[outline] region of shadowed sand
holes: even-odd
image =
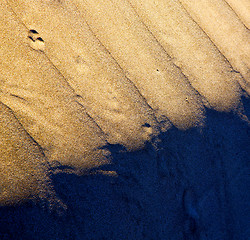
[[[250,61],[249,4],[247,0],[204,0],[200,1],[184,0],[158,1],[148,0],[66,0],[62,1],[36,0],[2,0],[0,4],[0,164],[0,205],[10,205],[38,197],[47,197],[41,192],[50,192],[56,200],[50,177],[50,171],[52,167],[67,166],[69,172],[74,172],[80,175],[95,170],[102,176],[116,176],[116,171],[100,170],[101,166],[108,166],[113,161],[109,147],[115,145],[123,147],[123,151],[134,152],[140,151],[149,143],[158,149],[160,142],[160,134],[174,128],[184,132],[196,128],[202,129],[206,124],[206,109],[213,110],[224,113],[234,113],[247,123],[241,96],[248,99],[250,91],[249,86],[250,79],[249,68]],[[197,216],[191,205],[186,204],[189,212]]]

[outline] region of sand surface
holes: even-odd
[[[39,206],[28,207],[27,214],[41,215],[41,220],[36,222],[38,235],[34,235],[34,229],[28,228],[20,235],[21,239],[243,239],[249,234],[246,210],[250,206],[246,203],[249,198],[242,186],[247,184],[249,127],[250,61],[250,2],[245,0],[76,0],[1,0],[0,6],[0,213],[11,214],[3,228],[9,229],[11,220],[19,224],[24,215],[27,219],[25,226],[29,225],[30,217],[22,214],[22,210],[31,201]],[[0,239],[15,239],[21,230],[18,226],[15,231],[0,230]],[[70,220],[67,226],[66,220],[52,220],[52,215],[61,216],[67,215]],[[52,225],[47,235],[41,232],[48,222]],[[42,202],[49,207],[49,214],[38,204]]]

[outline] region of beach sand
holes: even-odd
[[[0,4],[0,209],[1,217],[0,238],[8,239],[246,239],[249,233],[247,212],[249,195],[245,189],[248,183],[249,147],[250,41],[250,3],[246,0],[115,0],[2,0]],[[30,227],[31,215],[37,216],[34,227]],[[17,226],[12,232],[10,224],[14,221]],[[48,211],[40,206],[41,202],[49,207]],[[22,232],[20,224],[23,220],[25,226]],[[48,233],[43,232],[49,222]],[[27,207],[30,202],[36,205]]]

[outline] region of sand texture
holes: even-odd
[[[0,5],[0,226],[0,239],[172,239],[197,240],[246,239],[250,235],[248,193],[249,145],[250,43],[250,2],[246,0],[56,0],[1,0]],[[17,225],[12,229],[11,223]]]

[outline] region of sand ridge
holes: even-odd
[[[135,151],[143,148],[146,142],[155,141],[160,132],[169,130],[173,126],[181,130],[203,126],[206,118],[205,107],[224,112],[237,111],[241,106],[241,97],[243,92],[249,93],[249,30],[247,26],[246,14],[238,8],[234,11],[234,1],[229,1],[230,6],[224,1],[201,1],[195,4],[187,0],[156,1],[124,0],[84,0],[63,1],[5,0],[0,3],[0,56],[0,101],[12,112],[8,116],[2,111],[4,121],[11,121],[8,127],[11,134],[3,132],[4,138],[16,132],[21,136],[17,121],[40,147],[40,157],[51,163],[56,162],[82,171],[110,164],[109,151],[105,149],[108,144],[118,144],[123,146],[129,151]],[[16,154],[16,149],[2,152],[3,163],[11,156],[10,160],[18,169],[23,159],[32,159],[33,145],[28,141],[28,153],[22,145]],[[25,187],[16,193],[11,189],[4,199],[10,198],[25,199],[29,196]],[[23,185],[30,189],[31,194],[37,195],[35,180],[31,176]],[[13,171],[14,185],[19,186],[18,179],[26,174]],[[36,172],[38,180],[49,174],[44,170]],[[35,167],[31,164],[27,166],[27,171],[33,172]],[[4,185],[8,185],[8,175],[4,174]],[[0,146],[2,151],[10,140]],[[237,11],[242,12],[242,17]]]

